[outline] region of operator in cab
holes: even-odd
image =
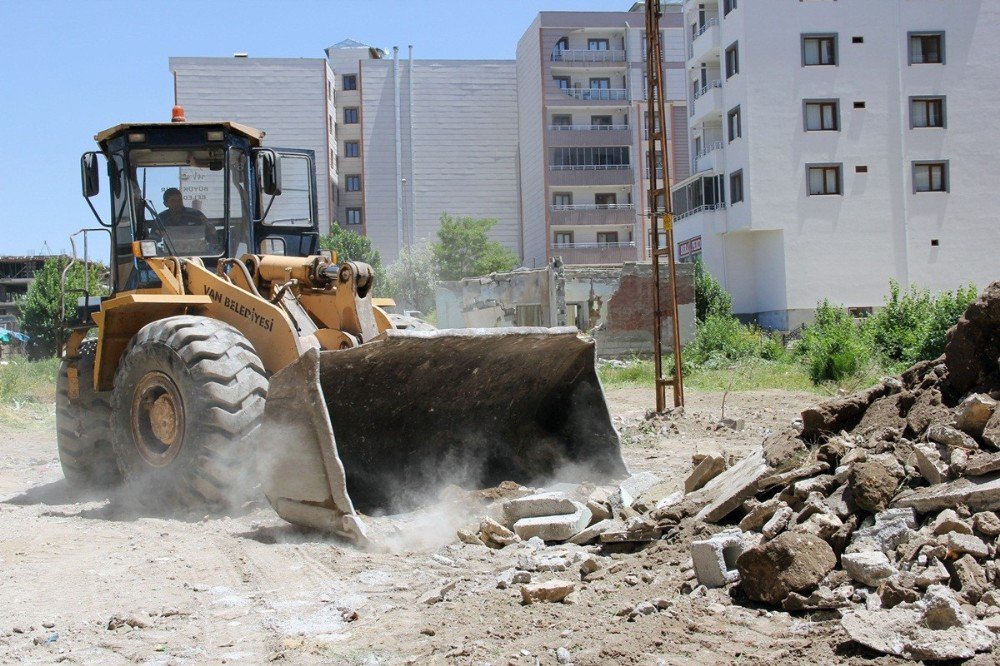
[[[163,192],[163,203],[167,208],[157,215],[157,223],[152,230],[154,235],[165,235],[177,245],[189,246],[184,249],[192,253],[214,253],[218,247],[218,235],[216,229],[201,211],[184,205],[182,194],[179,189],[171,187]],[[202,244],[203,237],[203,248],[191,247],[192,243],[197,246]],[[203,231],[203,235],[198,233],[199,229]]]

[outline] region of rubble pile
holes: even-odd
[[[800,427],[769,436],[757,450],[727,469],[700,461],[691,474],[684,498],[649,513],[657,528],[666,531],[694,524],[729,524],[728,529],[691,543],[691,555],[699,583],[712,587],[738,584],[750,600],[792,611],[825,612],[839,616],[849,638],[876,651],[912,659],[957,659],[992,648],[993,632],[1000,632],[1000,568],[997,563],[1000,527],[1000,281],[989,286],[949,333],[945,353],[939,360],[918,363],[898,377],[887,378],[869,390],[826,402],[803,413]]]

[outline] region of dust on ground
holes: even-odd
[[[680,593],[691,573],[681,569],[689,557],[686,539],[660,540],[635,553],[616,553],[603,575],[579,584],[576,604],[522,604],[517,586],[498,590],[497,576],[514,565],[523,548],[490,549],[449,540],[445,545],[374,554],[282,522],[265,503],[248,503],[237,516],[165,518],[139,513],[104,496],[80,497],[64,483],[56,455],[54,429],[19,430],[0,423],[0,661],[13,662],[127,663],[263,663],[492,663],[496,664],[575,663],[853,663],[865,660],[833,621],[778,612],[733,599],[722,588],[699,596]],[[610,407],[624,438],[624,456],[632,473],[649,470],[680,490],[696,453],[742,454],[760,444],[765,435],[788,426],[803,409],[822,400],[818,395],[777,391],[728,394],[724,416],[746,422],[742,430],[719,427],[723,394],[689,394],[687,412],[664,423],[643,420],[652,400],[651,390],[619,389],[608,392]],[[655,599],[664,611],[632,618],[618,614]],[[455,584],[442,601],[431,605],[419,602],[428,592]],[[432,520],[414,523],[414,532],[433,531]]]

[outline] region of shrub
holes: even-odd
[[[698,323],[705,322],[708,317],[713,315],[722,316],[731,316],[732,304],[732,297],[712,275],[705,270],[703,263],[699,257],[695,264],[695,294],[696,316]]]
[[[65,341],[70,332],[68,328],[58,329],[65,315],[71,315],[75,311],[78,297],[82,295],[85,279],[85,272],[83,263],[76,263],[69,270],[66,277],[65,313],[60,313],[60,282],[62,273],[70,260],[66,257],[56,257],[45,262],[42,268],[36,272],[25,296],[18,301],[20,313],[19,317],[22,330],[29,338],[27,349],[29,357],[35,360],[58,355],[61,351],[56,342]],[[102,277],[103,267],[92,262],[89,267],[89,289],[92,296],[107,294],[107,289]]]
[[[709,314],[705,320],[699,324],[695,339],[684,351],[684,359],[689,365],[713,368],[722,367],[736,361],[754,358],[773,360],[779,358],[784,352],[780,339],[770,335],[755,326],[742,324],[730,314]]]
[[[796,353],[802,357],[806,365],[810,378],[817,383],[824,381],[839,381],[860,371],[870,359],[870,350],[853,319],[843,308],[832,304],[825,298],[818,306],[814,323],[803,327],[801,340],[796,348]]]
[[[968,306],[978,296],[975,286],[960,287],[955,293],[947,291],[934,296],[928,291],[911,286],[905,293],[894,279],[890,284],[890,292],[883,307],[865,322],[865,332],[875,353],[886,362],[910,365],[919,361],[936,358],[944,352],[947,330],[954,325]]]

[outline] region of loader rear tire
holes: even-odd
[[[56,421],[58,453],[64,476],[71,485],[78,487],[107,488],[119,484],[121,477],[112,444],[110,392],[96,392],[93,387],[93,374],[97,340],[84,340],[78,350],[77,371],[79,394],[77,398],[71,398],[69,392],[69,359],[62,359],[57,379],[56,404]]]
[[[251,497],[256,484],[254,447],[251,439],[262,420],[268,383],[264,367],[250,342],[236,328],[214,319],[188,315],[168,318],[147,324],[134,337],[124,355],[116,375],[112,401],[113,444],[127,485],[142,505],[157,509],[190,508],[221,510],[235,507]]]

